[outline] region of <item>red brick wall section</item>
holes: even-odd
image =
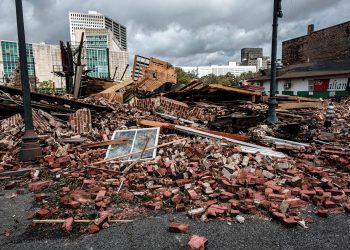
[[[3,132],[4,132],[13,128],[18,127],[22,127],[24,125],[23,120],[20,114],[17,114],[1,121],[0,126],[0,131]]]
[[[34,127],[39,131],[43,132],[47,131],[51,131],[51,127],[47,120],[43,119],[38,113],[38,112],[34,110],[32,111],[33,123]]]
[[[350,21],[345,23],[344,23],[314,32],[309,35],[282,42],[282,61],[284,65],[291,65],[301,63],[312,62],[316,62],[325,60],[336,59],[340,59],[350,57]]]
[[[75,113],[70,115],[69,118],[69,122],[71,127],[74,132],[74,133],[79,134],[87,133],[92,131],[91,115],[91,111],[88,109],[80,109],[75,112]]]
[[[210,115],[205,114],[203,110],[197,107],[190,107],[186,104],[178,101],[163,97],[158,98],[139,99],[137,98],[132,99],[129,103],[130,106],[135,107],[141,109],[150,110],[154,110],[158,112],[173,115],[177,117],[186,119],[190,117],[196,118],[202,120],[212,121],[215,118]]]

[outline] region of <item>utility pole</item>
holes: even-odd
[[[283,0],[274,0],[273,21],[273,26],[272,24],[273,29],[272,36],[271,60],[271,71],[270,92],[270,97],[268,101],[268,105],[269,107],[267,117],[267,123],[271,125],[273,125],[278,122],[278,119],[276,113],[276,109],[277,103],[275,95],[276,89],[276,77],[277,45],[277,38],[278,22],[278,18],[282,18],[283,15],[281,5],[281,1]]]
[[[16,0],[16,12],[17,20],[18,42],[19,54],[22,90],[24,115],[25,129],[24,134],[22,138],[22,142],[20,152],[20,161],[33,161],[37,159],[42,155],[42,151],[40,145],[38,141],[38,137],[34,130],[32,115],[32,111],[30,91],[28,71],[27,58],[26,52],[25,33],[24,28],[23,13],[22,0]]]

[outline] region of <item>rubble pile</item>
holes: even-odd
[[[24,130],[22,116],[16,115],[1,121],[0,129],[1,133],[0,142],[1,150],[0,176],[3,187],[7,189],[16,189],[18,194],[26,187],[33,193],[36,203],[42,207],[31,217],[38,220],[64,220],[63,228],[71,232],[74,221],[85,221],[91,224],[79,228],[83,231],[94,233],[109,226],[112,221],[125,220],[139,215],[161,210],[185,212],[192,218],[207,222],[214,217],[243,223],[244,219],[240,214],[254,214],[259,216],[275,218],[288,227],[312,222],[308,214],[308,210],[324,218],[333,213],[350,212],[350,153],[347,149],[348,144],[349,100],[335,105],[336,116],[332,127],[326,130],[322,125],[323,113],[327,103],[313,113],[318,120],[318,127],[304,127],[305,132],[312,130],[315,141],[308,145],[294,143],[273,137],[278,132],[265,126],[256,127],[250,131],[251,141],[272,147],[289,155],[283,158],[245,151],[243,147],[225,140],[217,140],[179,132],[169,127],[163,128],[157,144],[166,146],[158,148],[155,159],[122,161],[122,159],[104,160],[107,150],[106,146],[85,148],[85,144],[107,142],[111,139],[113,131],[139,128],[137,121],[144,118],[156,122],[167,122],[167,119],[155,113],[153,109],[143,110],[127,105],[109,103],[100,98],[96,104],[113,106],[112,112],[93,112],[87,109],[79,109],[65,120],[53,116],[42,110],[34,111],[34,121],[43,149],[44,157],[36,164],[24,164],[17,161],[16,155],[19,151],[19,142]],[[15,177],[1,174],[25,168],[31,169],[22,177]],[[260,104],[249,103],[243,107],[257,110],[263,108]],[[185,124],[179,119],[170,121],[176,124]],[[201,126],[205,129],[205,122],[201,122]],[[211,107],[204,104],[206,110]],[[89,98],[83,101],[89,103]]]

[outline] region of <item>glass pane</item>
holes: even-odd
[[[153,129],[143,130],[138,130],[136,136],[135,142],[133,147],[132,152],[142,151],[144,149],[146,142],[147,144],[146,148],[154,147],[157,143],[158,136],[157,129],[157,128]],[[142,159],[153,158],[155,153],[155,148],[151,150],[145,151],[143,154]],[[142,154],[134,154],[136,155],[132,155],[130,159],[134,160],[135,159],[139,159],[141,155]]]
[[[156,128],[139,129],[125,130],[118,130],[113,133],[112,139],[116,139],[124,137],[128,138],[128,142],[123,144],[117,145],[113,145],[109,146],[106,156],[106,159],[112,158],[118,156],[119,156],[133,152],[142,151],[144,147],[148,148],[156,146],[158,143],[159,132],[160,128],[158,127]],[[152,149],[144,152],[141,159],[151,159],[155,157],[156,153],[156,149]],[[121,160],[124,161],[139,159],[142,153],[137,154],[122,158]]]
[[[106,156],[106,159],[112,158],[118,156],[119,156],[130,153],[136,132],[136,130],[127,130],[123,131],[115,131],[112,137],[112,140],[124,137],[128,138],[128,142],[123,144],[110,146],[108,149]],[[125,158],[120,159],[122,160],[128,160],[129,157]]]

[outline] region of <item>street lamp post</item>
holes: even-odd
[[[269,109],[268,110],[267,119],[267,123],[271,125],[272,125],[278,122],[278,119],[276,113],[276,109],[277,103],[275,95],[276,89],[276,77],[277,45],[277,36],[278,22],[278,18],[282,18],[283,15],[281,7],[281,1],[283,0],[274,0],[273,21],[273,26],[272,24],[273,29],[272,36],[271,60],[271,71],[270,92],[270,96],[268,102]]]
[[[30,91],[28,71],[27,62],[26,50],[25,33],[24,28],[23,13],[22,0],[15,0],[16,8],[17,24],[18,38],[19,56],[21,77],[22,89],[23,102],[24,116],[25,128],[25,132],[22,138],[22,141],[20,153],[20,161],[32,161],[37,159],[42,155],[42,151],[39,144],[37,135],[34,130],[32,115],[32,111]]]

